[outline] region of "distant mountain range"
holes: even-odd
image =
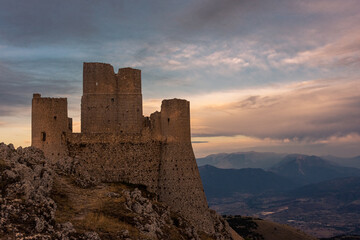
[[[228,169],[231,168],[237,169],[246,168],[261,168],[266,170],[282,160],[287,154],[281,154],[269,152],[254,152],[253,151],[249,152],[225,153],[214,154],[207,156],[203,158],[198,158],[197,162],[199,166],[207,165],[211,165],[220,168]]]
[[[330,196],[335,199],[349,203],[351,203],[360,199],[360,177],[348,177],[344,178],[339,178],[321,182],[319,183],[306,185],[302,187],[286,192],[286,195],[296,198],[308,198],[310,197],[314,199],[317,198],[322,198],[324,197],[329,198]],[[360,201],[359,200],[358,205],[360,206]]]
[[[213,164],[221,165],[221,157],[227,159],[226,164],[235,165],[239,167],[247,165],[266,166],[266,170],[258,168],[223,169],[208,165],[200,166],[199,169],[204,188],[210,207],[223,214],[237,214],[255,216],[282,223],[286,223],[299,228],[310,234],[322,237],[344,234],[360,234],[358,226],[358,219],[360,219],[360,169],[342,166],[334,161],[326,160],[320,157],[297,154],[286,155],[277,160],[271,153],[263,153],[264,157],[274,164],[264,164],[265,160],[256,159],[262,154],[252,152],[247,153],[222,154],[210,156]],[[241,156],[242,160],[236,160],[236,156]],[[208,160],[209,156],[199,161]]]
[[[220,168],[228,169],[231,168],[237,169],[246,168],[261,168],[267,170],[272,167],[276,164],[289,154],[282,153],[264,152],[257,152],[251,151],[249,152],[223,153],[209,155],[205,157],[196,159],[199,166],[207,165],[211,165]],[[360,156],[349,158],[344,158],[328,155],[326,156],[321,156],[321,158],[337,164],[342,166],[360,168]],[[294,154],[297,155],[302,155],[300,154]]]
[[[311,156],[295,154],[291,154],[283,158],[280,162],[276,164],[267,171],[259,168],[227,169],[221,169],[210,165],[200,166],[199,169],[205,192],[208,198],[217,198],[234,196],[237,194],[262,194],[270,192],[282,192],[309,184],[319,183],[324,181],[349,177],[360,177],[360,169],[340,166],[316,156]]]
[[[359,168],[360,170],[360,156],[358,156],[350,158],[345,158],[337,157],[329,155],[327,156],[322,156],[322,158],[338,164],[343,166]]]
[[[338,178],[348,177],[353,176],[360,176],[360,169],[340,166],[316,156],[311,156],[295,154],[291,154],[286,156],[282,161],[270,168],[270,172],[271,171],[302,185],[307,184],[315,183],[327,180]]]
[[[210,165],[200,166],[199,169],[200,173],[206,195],[209,198],[215,198],[230,197],[236,194],[242,194],[246,193],[253,194],[258,194],[273,191],[280,191],[292,189],[299,185],[291,180],[272,172],[257,168],[235,169],[220,169]]]

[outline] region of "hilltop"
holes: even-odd
[[[159,201],[157,195],[146,190],[145,186],[122,182],[102,183],[94,182],[92,178],[81,176],[75,172],[72,165],[51,165],[40,150],[32,147],[14,149],[12,145],[7,146],[1,142],[0,147],[0,164],[1,210],[0,217],[2,226],[0,230],[1,239],[90,239],[94,240],[105,239],[202,239],[233,239],[229,234],[230,229],[225,221],[213,211],[209,211],[216,220],[216,234],[210,234],[200,231],[187,220],[177,213],[164,203]]]

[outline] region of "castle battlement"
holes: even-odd
[[[76,159],[78,163],[77,171],[91,176],[99,181],[112,182],[123,181],[147,186],[148,190],[158,194],[159,200],[168,204],[173,210],[178,212],[193,223],[199,229],[210,233],[214,233],[214,226],[212,222],[191,143],[190,124],[190,102],[182,99],[170,99],[162,101],[160,112],[154,112],[148,117],[143,116],[141,85],[141,70],[130,68],[120,68],[116,74],[111,64],[99,63],[83,63],[83,95],[81,101],[81,133],[72,133],[72,119],[68,117],[67,98],[44,98],[38,93],[34,93],[32,101],[32,146],[40,148],[48,159],[55,163],[68,158]]]

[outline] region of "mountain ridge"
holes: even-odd
[[[354,176],[360,176],[360,169],[341,166],[336,164],[317,156],[311,156],[299,154],[291,154],[286,156],[283,160],[271,167],[269,170],[280,175],[288,178],[296,182],[303,184],[309,184],[328,180],[338,178]]]

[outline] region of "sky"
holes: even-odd
[[[38,92],[45,96],[68,97],[69,117],[73,118],[75,131],[80,131],[80,101],[82,93],[82,62],[103,62],[112,64],[115,68],[130,67],[142,69],[143,106],[145,116],[160,109],[162,99],[177,98],[188,99],[191,103],[191,120],[193,148],[197,157],[222,152],[258,151],[330,155],[348,157],[360,155],[360,5],[358,0],[181,0],[156,1],[86,0],[65,1],[61,0],[0,0],[0,142],[12,143],[16,146],[29,146],[31,142],[31,99],[33,93]]]

